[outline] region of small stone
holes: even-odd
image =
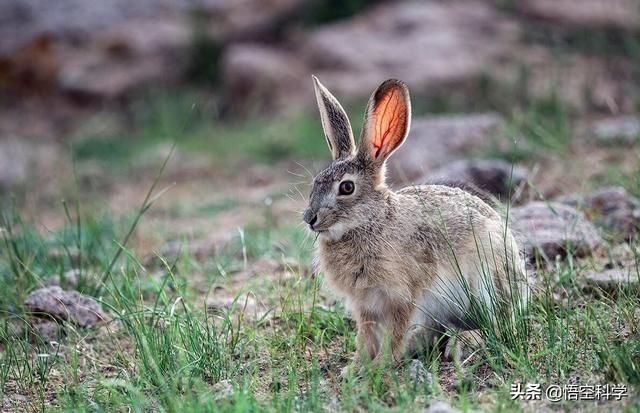
[[[408,372],[412,382],[416,385],[422,385],[426,384],[430,385],[432,382],[432,376],[430,372],[426,369],[423,363],[419,360],[413,359],[408,367]]]
[[[230,296],[226,297],[215,296],[208,299],[206,303],[206,308],[211,311],[218,311],[227,310],[235,307],[235,308],[239,310],[243,310],[248,313],[254,312],[256,308],[256,304],[255,300],[247,295],[244,295],[239,297],[234,297]]]
[[[640,141],[640,118],[629,116],[623,116],[621,117],[609,118],[592,123],[591,128],[591,134],[595,140],[602,144],[608,145],[611,144],[630,144]]]
[[[622,287],[626,285],[637,285],[639,281],[637,270],[631,269],[614,268],[600,272],[593,272],[587,273],[584,277],[587,283],[587,286],[593,286],[607,292],[613,293],[617,291]]]
[[[62,276],[63,284],[66,286],[73,286],[77,285],[79,277],[82,272],[78,269],[73,269],[65,272]],[[45,282],[45,286],[60,286],[60,277],[57,273],[48,278]]]
[[[425,410],[425,413],[459,413],[459,410],[455,409],[445,402],[439,401],[430,406],[429,408]]]
[[[234,392],[233,387],[230,381],[225,379],[218,382],[213,385],[212,390],[215,400],[219,401],[231,398]]]
[[[25,300],[25,305],[30,312],[44,314],[48,315],[60,320],[69,322],[81,327],[89,327],[97,324],[105,320],[106,316],[97,302],[91,297],[83,295],[76,291],[64,291],[58,286],[51,286],[38,289],[30,293]]]
[[[512,231],[520,244],[524,247],[527,258],[530,262],[535,262],[537,256],[552,260],[557,256],[564,257],[570,252],[577,257],[581,257],[589,255],[601,245],[602,240],[595,226],[585,218],[583,214],[574,208],[555,202],[533,202],[524,206],[513,208],[511,212]]]
[[[233,233],[222,233],[218,234],[214,234],[208,238],[188,240],[189,241],[171,241],[160,249],[160,255],[166,259],[171,261],[182,256],[191,256],[197,259],[202,259],[213,255],[223,247],[226,243],[232,239],[235,234]],[[156,259],[155,254],[151,260]]]

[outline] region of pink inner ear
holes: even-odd
[[[379,157],[384,146],[386,152],[396,147],[405,132],[399,128],[403,123],[407,114],[406,107],[400,93],[395,88],[391,88],[385,92],[376,105],[373,112],[373,120],[375,124],[373,141],[374,153],[375,158]]]

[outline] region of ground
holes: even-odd
[[[0,101],[0,157],[0,191],[0,389],[4,411],[423,411],[441,401],[459,411],[640,411],[640,238],[631,231],[622,235],[598,226],[599,243],[586,251],[568,249],[527,266],[534,286],[530,305],[507,333],[484,326],[485,347],[464,360],[448,360],[437,351],[358,371],[350,364],[355,352],[355,321],[312,265],[316,238],[301,221],[313,176],[330,161],[316,110],[300,103],[293,112],[224,113],[216,88],[188,83],[149,89],[108,104],[69,107],[55,100]],[[489,78],[467,79],[463,88],[414,94],[414,118],[496,112],[504,127],[459,158],[502,160],[526,169],[527,176],[514,204],[527,206],[531,201],[566,202],[607,186],[623,187],[630,199],[640,198],[640,143],[638,135],[597,138],[592,125],[624,115],[638,118],[638,32],[548,30],[526,11],[513,12],[529,37],[517,41],[527,66],[515,70],[513,61]],[[30,293],[55,284],[96,300],[104,320],[82,328],[64,316],[34,310],[25,304]],[[514,389],[535,389],[535,385],[598,391],[597,400],[553,401],[543,392],[538,401],[514,397]],[[622,269],[628,277],[612,287],[590,282],[594,273]],[[363,100],[345,102],[358,136]],[[504,198],[496,206],[507,217],[511,204]],[[557,77],[550,75],[557,64],[572,70]],[[515,2],[498,2],[501,10],[517,9]],[[583,90],[591,77],[604,81]],[[598,219],[587,207],[583,212],[596,224]],[[299,101],[313,90],[310,80]],[[11,140],[21,132],[30,139]]]

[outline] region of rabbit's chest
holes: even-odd
[[[396,273],[402,262],[397,261],[373,247],[363,250],[354,245],[345,245],[340,244],[331,244],[321,245],[319,256],[322,270],[330,283],[339,290],[354,298],[373,294],[377,296],[389,290],[396,281],[389,275]]]

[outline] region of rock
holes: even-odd
[[[511,210],[512,229],[516,238],[524,248],[529,262],[535,262],[537,257],[553,260],[558,256],[565,257],[569,251],[576,257],[582,257],[588,255],[598,248],[602,242],[601,238],[595,226],[585,218],[583,214],[574,208],[555,202],[533,202],[521,207],[516,207]]]
[[[58,86],[60,90],[85,97],[111,99],[123,96],[155,84],[175,84],[182,79],[185,70],[192,35],[191,30],[184,22],[160,20],[161,21],[136,22],[121,25],[116,28],[94,34],[90,42],[79,50],[69,51],[59,71]]]
[[[552,22],[562,26],[577,29],[602,29],[635,30],[640,28],[640,9],[636,0],[522,0],[513,3],[517,9],[531,16]]]
[[[384,3],[351,19],[324,26],[312,32],[299,49],[307,63],[318,72],[319,78],[342,99],[366,96],[385,79],[391,77],[401,79],[411,87],[414,94],[424,91],[432,92],[438,88],[448,88],[482,76],[497,60],[511,53],[518,36],[516,25],[490,5],[475,1],[444,2],[429,0]]]
[[[577,198],[565,201],[565,203],[573,205],[582,210],[589,219],[599,226],[612,231],[619,237],[630,239],[636,234],[640,228],[640,200],[632,196],[623,187],[605,187],[582,198]]]
[[[593,272],[587,273],[584,277],[588,287],[596,287],[602,290],[610,293],[614,293],[626,285],[636,285],[640,282],[637,271],[632,268],[628,269],[614,268],[599,272]]]
[[[282,23],[309,4],[309,0],[272,0],[268,1],[256,0],[205,0],[194,2],[190,0],[139,0],[134,2],[127,0],[101,0],[99,4],[88,4],[82,0],[60,0],[44,3],[38,0],[3,0],[0,4],[0,54],[20,46],[41,33],[49,33],[61,39],[82,43],[93,35],[125,25],[139,23],[144,26],[154,22],[161,24],[167,21],[183,18],[186,28],[194,23],[188,19],[194,11],[199,12],[203,25],[207,28],[211,28],[211,36],[220,41],[232,41],[263,38],[270,33],[282,29]],[[154,30],[150,25],[147,29]]]
[[[15,139],[9,139],[7,140],[0,140],[0,187],[12,187],[26,182],[30,165],[30,158],[27,144]]]
[[[25,300],[25,305],[30,312],[45,314],[60,320],[69,322],[81,327],[91,327],[107,319],[106,315],[102,310],[99,304],[91,297],[83,295],[76,291],[64,291],[58,286],[51,286],[38,289],[30,293]]]
[[[37,0],[6,0],[0,3],[0,81],[8,77],[10,85],[25,80],[34,84],[26,85],[40,92],[42,88],[65,91],[83,97],[111,99],[128,95],[143,87],[157,84],[171,85],[183,80],[191,62],[192,54],[203,53],[197,47],[194,37],[196,30],[215,48],[240,40],[263,40],[282,31],[284,23],[301,13],[311,0],[276,0],[272,1],[250,0],[207,0],[194,2],[190,0],[145,0],[132,2],[125,0],[105,0],[96,5],[89,6],[81,0],[62,0],[50,3],[43,3]],[[215,51],[209,56],[198,55],[200,59],[216,60]]]
[[[74,269],[64,272],[61,277],[57,274],[55,274],[46,279],[45,284],[47,286],[60,286],[61,278],[64,286],[76,286],[78,282],[81,271],[78,269]],[[86,277],[86,273],[84,273],[83,276]]]
[[[490,194],[504,200],[515,199],[517,190],[526,184],[528,172],[525,168],[513,165],[505,161],[496,159],[486,160],[471,159],[457,161],[429,173],[423,181],[429,184],[436,184],[456,186],[464,188],[468,186],[480,193],[482,199],[490,199]]]
[[[423,363],[419,360],[413,359],[408,367],[408,373],[411,380],[414,384],[421,386],[425,384],[431,385],[432,381],[432,376],[430,372],[426,369]]]
[[[593,122],[590,129],[590,134],[594,140],[604,145],[630,144],[640,141],[640,118],[631,116],[622,116],[618,117],[605,119]]]
[[[429,408],[425,410],[425,413],[457,413],[460,411],[456,409],[455,409],[445,402],[439,401],[430,406]]]
[[[208,297],[206,304],[207,310],[214,311],[228,310],[234,307],[245,312],[250,313],[254,312],[256,309],[256,303],[254,299],[248,295],[244,295],[239,297],[234,297],[230,296],[224,297],[218,296]]]
[[[214,396],[215,400],[220,401],[231,398],[234,392],[233,387],[230,381],[225,379],[218,382],[213,385],[211,390]]]
[[[31,334],[30,341],[38,343],[42,341],[46,343],[59,342],[61,337],[63,337],[65,333],[61,325],[57,322],[53,320],[39,319],[32,319],[30,322]]]
[[[272,258],[264,256],[262,256],[255,261],[249,263],[248,268],[249,275],[266,276],[270,276],[285,269],[285,266],[280,262]]]
[[[35,143],[28,140],[15,137],[10,137],[6,139],[0,139],[0,189],[5,188],[11,188],[26,185],[33,178],[40,178],[41,175],[46,175],[50,173],[58,159],[58,154],[55,146],[51,144],[45,144]]]
[[[412,121],[410,136],[400,149],[389,159],[388,170],[390,181],[395,184],[402,185],[410,183],[416,183],[429,172],[434,170],[462,157],[469,155],[480,148],[485,147],[496,137],[500,134],[504,125],[504,120],[497,114],[478,114],[476,115],[465,115],[443,116],[428,118],[417,118]]]
[[[302,104],[308,106],[314,104],[310,76],[313,72],[343,102],[369,96],[382,81],[391,77],[401,79],[409,85],[414,95],[450,93],[453,87],[466,88],[471,81],[482,77],[505,56],[511,56],[518,37],[516,24],[489,4],[476,1],[443,2],[434,0],[421,1],[385,2],[349,19],[322,26],[303,35],[298,34],[290,39],[286,50],[267,47],[245,49],[240,46],[232,48],[224,59],[226,78],[235,84],[227,88],[233,92],[240,89],[242,93],[234,93],[226,97],[237,105],[271,109],[270,102],[284,100],[293,106]],[[251,50],[261,53],[258,57],[249,56]],[[268,85],[271,95],[264,92],[264,85]],[[243,75],[237,76],[235,70]]]
[[[287,107],[296,107],[296,103],[311,99],[312,91],[310,85],[310,72],[303,62],[292,53],[269,46],[254,44],[237,44],[229,47],[222,60],[222,73],[225,101],[235,113],[247,110],[258,110],[264,112],[275,112]],[[291,90],[301,92],[296,95],[292,95]]]
[[[187,241],[174,241],[167,244],[160,249],[160,255],[170,261],[184,255],[193,257],[197,259],[202,259],[214,255],[218,251],[229,241],[236,235],[232,233],[219,233],[217,234],[212,234],[209,238],[189,240]],[[151,259],[155,259],[155,254]]]

